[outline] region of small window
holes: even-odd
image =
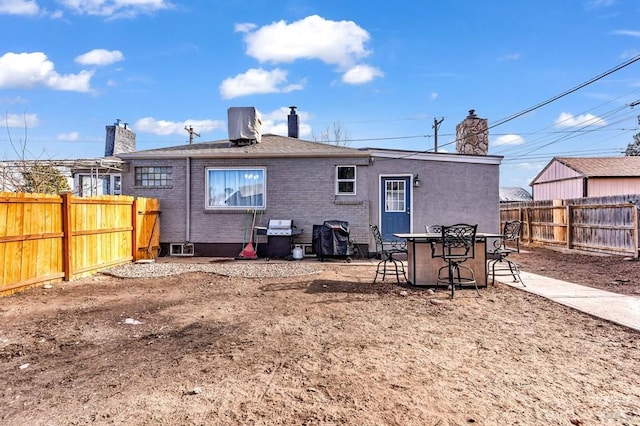
[[[211,209],[232,209],[245,208],[264,209],[266,205],[265,169],[261,168],[243,169],[213,168],[208,168],[206,175],[206,208]]]
[[[356,166],[337,166],[336,171],[336,194],[343,195],[355,195],[356,191]]]
[[[194,248],[193,244],[189,243],[170,243],[170,256],[194,256]]]
[[[122,191],[121,186],[121,175],[113,175],[113,194],[116,195],[121,195]]]
[[[148,167],[135,167],[135,186],[140,187],[170,187],[172,180],[172,166],[152,166]]]

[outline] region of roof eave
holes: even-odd
[[[438,153],[419,151],[397,150],[391,150],[371,148],[365,148],[373,157],[397,159],[407,159],[427,161],[441,161],[465,163],[492,164],[501,164],[503,156],[489,155],[474,155],[451,153]]]
[[[170,159],[197,158],[224,159],[244,159],[249,158],[254,159],[258,158],[262,159],[269,158],[366,158],[371,157],[369,153],[350,152],[350,153],[260,153],[221,154],[201,153],[183,153],[179,154],[175,153],[138,154],[132,153],[119,155],[119,158],[126,160]]]

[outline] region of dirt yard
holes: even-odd
[[[56,284],[50,289],[38,288],[0,299],[0,423],[7,425],[118,424],[147,425],[274,425],[463,425],[640,425],[640,334],[501,284],[481,290],[479,298],[474,290],[459,291],[451,302],[446,291],[431,292],[392,283],[372,284],[373,264],[311,261],[316,272],[298,276],[291,271],[286,278],[248,278],[198,272],[160,278],[118,278],[102,275],[80,281]],[[526,271],[592,280],[591,284],[638,290],[638,262],[590,255],[570,265],[572,257],[532,250],[528,258],[521,257]]]
[[[622,294],[633,295],[640,297],[640,262],[636,259],[614,256],[600,255],[557,249],[552,250],[538,246],[525,246],[522,253],[510,257],[520,265],[522,270],[533,273]]]

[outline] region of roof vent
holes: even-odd
[[[298,138],[299,133],[299,129],[298,116],[296,112],[296,106],[290,106],[290,113],[288,116],[288,137]]]
[[[228,109],[228,126],[229,140],[236,145],[241,146],[252,145],[261,141],[261,128],[262,124],[260,111],[253,107],[232,107]]]

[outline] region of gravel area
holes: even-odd
[[[232,277],[259,278],[273,278],[305,275],[321,273],[323,269],[307,263],[295,262],[254,263],[248,262],[244,263],[227,262],[207,264],[203,263],[172,263],[166,262],[160,263],[153,262],[149,263],[131,263],[102,271],[103,274],[121,278],[131,278],[164,277],[192,272],[203,272]]]

